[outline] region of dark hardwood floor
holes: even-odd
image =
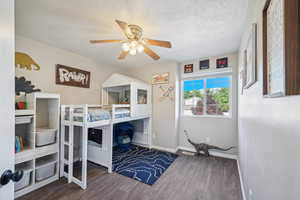
[[[153,186],[150,186],[134,180],[115,173],[108,174],[104,168],[89,164],[88,177],[88,188],[84,191],[74,184],[67,184],[66,179],[62,179],[24,196],[17,200],[108,200],[242,200],[237,164],[235,160],[213,157],[208,158],[180,155],[175,161],[159,179]]]

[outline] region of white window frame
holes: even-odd
[[[180,107],[180,115],[181,117],[190,118],[219,118],[232,119],[232,109],[233,107],[232,102],[233,88],[232,79],[232,74],[231,72],[229,73],[220,73],[214,74],[216,73],[201,75],[198,74],[192,77],[186,78],[182,78],[182,80],[180,82],[181,86],[179,87],[181,88],[180,93],[181,95],[180,100],[181,98]],[[230,107],[229,111],[229,115],[225,116],[223,115],[209,115],[207,114],[206,95],[204,97],[204,113],[206,114],[200,115],[184,115],[184,81],[190,80],[194,80],[205,79],[204,84],[204,88],[206,88],[206,79],[213,78],[217,78],[219,77],[229,77],[230,81],[229,96],[229,107]]]

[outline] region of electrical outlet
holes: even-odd
[[[206,143],[210,143],[210,137],[206,137]]]
[[[153,131],[153,136],[154,140],[156,137],[156,133],[157,132]]]
[[[251,188],[250,188],[248,192],[249,194],[249,200],[252,200],[253,192]]]

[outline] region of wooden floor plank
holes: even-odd
[[[124,176],[114,173],[108,174],[104,168],[90,163],[88,169],[88,188],[84,191],[74,184],[67,184],[66,179],[62,179],[46,186],[38,190],[17,199],[20,200],[103,200],[180,200],[184,199],[191,200],[242,200],[241,190],[238,173],[237,164],[235,160],[213,157],[208,158],[180,155],[154,185],[150,186]]]

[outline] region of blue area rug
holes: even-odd
[[[125,176],[129,177],[144,183],[150,185],[154,184],[172,163],[177,157],[177,155],[170,153],[160,151],[132,145],[129,150],[126,151],[117,149],[113,151],[113,171]]]

